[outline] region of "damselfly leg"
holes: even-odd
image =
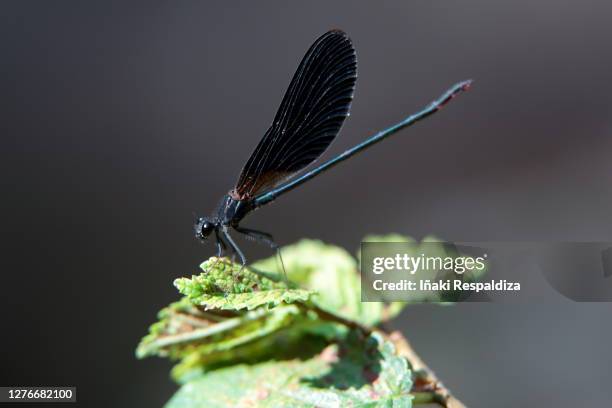
[[[280,269],[282,270],[284,282],[288,283],[287,275],[282,256],[280,247],[274,240],[272,235],[268,233],[252,229],[237,226],[235,229],[238,232],[242,234],[246,237],[251,239],[257,242],[265,244],[275,251],[278,258],[280,262]]]

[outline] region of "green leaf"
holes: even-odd
[[[306,303],[316,292],[303,289],[290,289],[283,283],[279,283],[253,272],[247,268],[242,268],[226,259],[212,257],[200,266],[204,272],[199,275],[195,275],[190,278],[178,278],[173,283],[181,293],[189,298],[192,303],[204,307],[204,310],[214,309],[227,310],[252,310],[259,307],[273,307],[283,304],[289,304],[297,302]]]
[[[298,338],[301,334],[300,325],[306,325],[308,318],[293,305],[279,307],[269,311],[262,309],[247,313],[243,317],[226,320],[211,327],[212,335],[205,339],[201,338],[183,347],[175,348],[174,357],[182,359],[180,363],[173,368],[172,373],[173,378],[178,381],[195,371],[203,372],[217,366],[231,363],[257,361],[271,356],[278,350],[274,345],[287,344]],[[229,322],[233,327],[226,331],[219,330]]]
[[[358,266],[356,259],[343,249],[335,246],[325,244],[317,240],[302,240],[295,244],[282,248],[282,256],[289,280],[318,294],[312,301],[318,306],[325,310],[350,320],[356,321],[367,326],[373,326],[387,320],[391,319],[401,311],[404,305],[398,302],[390,304],[371,302],[361,302],[361,287]],[[254,268],[281,274],[277,260],[273,257],[255,263]]]
[[[195,371],[201,372],[220,365],[243,361],[257,361],[277,351],[277,346],[289,344],[308,332],[322,332],[329,323],[319,321],[314,313],[297,308],[294,303],[307,303],[314,292],[302,289],[288,289],[284,283],[279,283],[232,264],[226,259],[213,258],[202,264],[203,273],[190,279],[182,278],[176,280],[175,285],[185,297],[180,301],[172,304],[157,314],[160,320],[151,326],[148,335],[143,338],[137,349],[137,358],[155,355],[181,361],[173,368],[172,375],[178,381]]]
[[[165,408],[182,408],[244,406],[273,407],[338,407],[342,406],[367,407],[412,407],[412,397],[409,393],[412,385],[411,372],[405,359],[396,355],[394,345],[375,334],[365,340],[352,333],[347,340],[323,348],[307,357],[303,355],[251,365],[239,365],[218,369],[195,378],[183,385],[167,404]]]
[[[137,358],[144,358],[152,355],[167,356],[168,354],[167,349],[174,344],[179,344],[184,341],[186,335],[198,329],[205,329],[211,326],[215,322],[208,318],[195,307],[186,297],[178,301],[171,304],[157,314],[159,321],[153,324],[149,328],[149,333],[142,339],[137,348],[136,353]]]
[[[178,381],[193,370],[204,371],[212,367],[238,361],[256,361],[269,356],[278,350],[275,346],[288,344],[296,341],[313,327],[321,324],[313,313],[306,313],[293,305],[284,305],[272,309],[262,308],[234,315],[222,315],[206,312],[191,303],[186,297],[164,309],[158,315],[160,319],[150,327],[149,334],[142,339],[136,351],[137,358],[142,358],[155,355],[181,361],[173,370],[173,377]]]
[[[259,292],[232,294],[204,294],[190,300],[195,304],[204,306],[206,310],[210,309],[233,310],[240,310],[244,309],[251,310],[262,306],[269,307],[277,306],[282,303],[307,302],[313,294],[313,292],[301,289],[276,289]]]

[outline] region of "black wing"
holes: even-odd
[[[232,194],[237,200],[249,199],[278,185],[317,159],[327,148],[335,138],[349,112],[356,80],[357,61],[355,51],[349,38],[343,31],[332,30],[317,39],[307,52],[296,71],[272,124],[259,143],[244,167]]]

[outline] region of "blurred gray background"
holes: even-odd
[[[157,2],[5,1],[0,5],[1,83],[2,271],[0,285],[2,327],[0,363],[1,385],[76,385],[81,406],[159,407],[177,388],[168,378],[169,363],[161,359],[135,360],[133,350],[160,308],[178,297],[171,283],[175,277],[190,275],[214,250],[196,243],[192,235],[192,211],[207,215],[234,183],[242,165],[269,124],[300,58],[315,38],[332,27],[348,31],[359,53],[359,78],[351,116],[326,157],[342,151],[418,109],[459,79],[475,78],[473,89],[435,116],[356,157],[249,217],[243,225],[271,231],[285,245],[304,237],[318,238],[354,251],[365,234],[397,232],[420,238],[429,234],[456,241],[612,241],[612,79],[612,4],[608,1],[413,1],[205,2]],[[612,373],[610,304],[576,303],[558,297],[524,304],[463,304],[452,307],[414,306],[393,322],[457,396],[471,407],[557,406],[572,407],[610,406]],[[266,250],[246,242],[245,249],[251,258],[269,255]]]

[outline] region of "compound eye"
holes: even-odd
[[[208,220],[201,218],[199,218],[194,227],[195,231],[195,237],[204,240],[210,235],[215,228],[215,225]]]
[[[204,222],[202,225],[201,232],[204,237],[207,237],[212,232],[213,228],[213,224],[209,222]]]

